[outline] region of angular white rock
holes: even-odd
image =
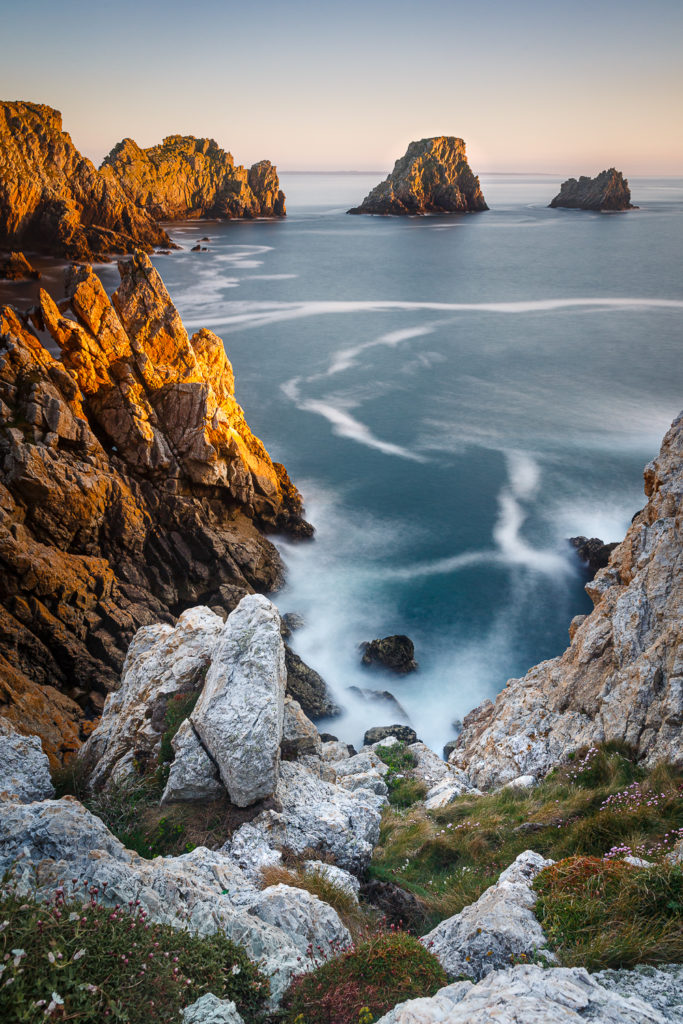
[[[536,776],[529,774],[525,775],[521,775],[504,784],[502,788],[525,789],[531,788],[535,786],[537,781]]]
[[[385,775],[389,769],[387,765],[372,751],[364,753],[360,753],[333,765],[338,778],[369,772],[373,770],[381,775]]]
[[[433,997],[410,1000],[400,1004],[378,1020],[375,1024],[578,1024],[589,1021],[593,1024],[667,1024],[667,1018],[650,1004],[637,996],[625,997],[604,987],[583,968],[556,968],[544,969],[535,965],[521,965],[493,972],[477,984],[466,981],[453,984],[441,990]]]
[[[608,989],[618,992],[623,997],[637,997],[651,1005],[665,1017],[669,1024],[683,1024],[683,964],[670,964],[661,966],[641,965],[631,970],[625,969],[609,969],[597,972],[593,976],[595,980]]]
[[[306,716],[298,702],[291,697],[287,696],[284,703],[284,715],[281,747],[283,756],[293,756],[297,758],[301,756],[321,756],[322,750],[322,743],[317,729],[313,722]]]
[[[279,813],[271,810],[262,812],[247,826],[241,826],[233,836],[233,848],[241,843],[243,830],[249,828],[250,843],[254,842],[256,832],[270,849],[286,847],[299,854],[309,847],[331,853],[339,865],[353,871],[363,870],[369,862],[373,848],[379,840],[380,807],[384,799],[364,790],[353,793],[317,778],[296,762],[281,762],[280,777],[275,795],[282,809]]]
[[[189,1006],[182,1010],[182,1024],[244,1024],[242,1017],[238,1012],[234,1002],[220,999],[212,993],[206,993]]]
[[[388,788],[381,775],[374,768],[372,770],[351,775],[342,776],[337,778],[338,785],[347,790],[354,791],[362,789],[367,790],[377,795],[386,797],[388,793]]]
[[[7,719],[0,718],[0,792],[23,802],[46,799],[54,795],[48,759],[37,736],[27,736],[19,733]]]
[[[351,944],[351,935],[333,908],[308,891],[283,884],[278,884],[264,889],[253,902],[250,911],[268,924],[280,928],[299,949],[304,954],[309,946],[322,947],[327,956],[332,949],[341,949]]]
[[[318,860],[309,860],[304,863],[304,867],[307,872],[319,875],[327,881],[330,882],[357,901],[360,888],[360,882],[353,874],[337,866]]]
[[[479,790],[472,788],[455,775],[445,777],[426,792],[424,804],[427,810],[436,810],[448,806],[465,793],[471,796],[481,795]]]
[[[493,970],[509,966],[511,957],[523,954],[529,957],[544,950],[547,945],[545,934],[533,911],[537,898],[530,885],[540,871],[554,862],[529,850],[521,854],[500,876],[497,882],[486,890],[476,902],[440,924],[420,940],[438,959],[448,974],[452,976],[466,975],[479,979]],[[554,956],[546,951],[546,959],[553,960]]]
[[[215,762],[232,802],[241,807],[246,807],[273,794],[277,785],[280,745],[282,737],[286,675],[284,645],[280,631],[280,617],[276,607],[263,595],[247,595],[229,616],[213,651],[211,662],[200,698],[191,715],[191,721],[205,748]]]
[[[231,840],[227,841],[220,851],[231,857],[251,882],[257,885],[261,882],[263,868],[283,865],[281,852],[272,848],[261,830],[257,827],[249,823],[244,823],[233,835]]]
[[[142,749],[157,757],[164,726],[164,707],[175,694],[196,691],[201,685],[219,635],[223,628],[223,620],[207,607],[199,606],[183,612],[174,628],[164,623],[139,628],[130,646],[124,664],[119,688],[108,695],[100,722],[79,752],[79,759],[90,769],[89,784],[94,790],[105,784],[113,773],[120,782],[133,771],[133,750]]]
[[[167,783],[161,800],[162,804],[177,801],[213,800],[226,794],[225,788],[220,780],[216,766],[205,751],[196,734],[188,718],[180,726],[172,742],[175,758],[171,764]]]
[[[322,756],[325,761],[334,762],[349,759],[350,755],[347,744],[339,741],[327,741],[322,744]]]

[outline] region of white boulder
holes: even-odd
[[[7,719],[0,718],[0,794],[25,802],[49,798],[54,795],[48,760],[38,736],[27,736],[19,733]]]
[[[351,944],[351,936],[334,909],[314,895],[303,889],[282,884],[266,887],[251,904],[250,912],[268,924],[280,928],[304,955],[309,947],[323,950],[326,956]]]
[[[182,1024],[244,1024],[242,1017],[238,1012],[234,1002],[227,1000],[220,999],[212,993],[206,993],[189,1006],[182,1010]]]
[[[554,863],[529,850],[521,854],[500,876],[497,882],[486,890],[477,901],[452,917],[442,922],[420,940],[438,959],[448,974],[454,977],[464,975],[479,979],[493,970],[509,966],[512,958],[522,955],[529,957],[546,950],[547,942],[544,932],[533,912],[537,897],[530,885],[543,868]],[[551,961],[554,955],[546,951],[545,957]]]
[[[226,793],[225,789],[218,775],[217,767],[209,757],[199,740],[193,728],[190,720],[186,719],[180,726],[172,742],[175,758],[171,764],[167,783],[161,800],[162,804],[177,801],[214,800]]]
[[[201,695],[191,715],[192,724],[206,750],[218,766],[219,774],[232,802],[242,808],[272,795],[276,789],[283,725],[286,676],[284,645],[280,631],[280,617],[276,607],[263,595],[247,595],[229,616],[214,648],[210,665]]]
[[[398,1005],[378,1020],[375,1024],[581,1024],[589,1021],[593,1024],[667,1024],[668,1018],[638,996],[625,997],[604,987],[583,968],[542,968],[536,965],[520,965],[491,973],[477,984],[465,980],[442,989],[433,997],[410,1000]]]

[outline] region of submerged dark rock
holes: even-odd
[[[571,178],[563,183],[560,191],[548,205],[553,208],[559,207],[592,210],[619,211],[636,208],[630,202],[631,195],[628,181],[614,167],[603,171],[594,178],[582,175],[579,179]]]
[[[480,188],[479,179],[469,168],[464,140],[454,137],[434,137],[411,142],[404,156],[397,161],[391,174],[371,191],[360,206],[349,210],[349,214],[414,214],[482,211],[488,208]]]
[[[591,580],[599,570],[607,566],[611,552],[617,547],[617,542],[605,544],[600,538],[587,538],[583,536],[569,537],[569,543],[575,548],[579,557],[588,568]]]
[[[364,735],[364,745],[370,745],[381,741],[389,737],[393,737],[399,741],[406,744],[411,744],[419,741],[416,732],[409,726],[398,724],[387,726],[380,726],[371,728],[366,731]]]
[[[414,657],[414,644],[407,635],[393,635],[361,644],[360,649],[363,653],[362,664],[370,666],[380,666],[398,674],[406,674],[417,669],[418,665]]]
[[[287,672],[286,692],[297,701],[307,716],[314,720],[326,717],[332,717],[340,714],[341,710],[335,701],[326,683],[317,672],[304,663],[302,659],[285,643],[285,657]]]
[[[392,693],[387,690],[377,690],[353,685],[346,688],[349,692],[369,703],[373,704],[379,711],[383,709],[386,714],[397,714],[407,722],[409,717],[405,709]]]

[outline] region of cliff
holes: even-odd
[[[594,178],[582,176],[578,179],[570,178],[562,184],[560,192],[548,205],[553,208],[559,207],[592,210],[619,211],[636,208],[630,203],[631,195],[628,181],[614,167],[603,171]]]
[[[47,106],[23,102],[1,102],[0,107],[0,246],[32,250],[70,259],[90,259],[112,253],[132,252],[137,246],[148,250],[157,245],[171,245],[168,235],[131,201],[113,176],[101,174],[74,146],[69,135],[62,130],[61,113]]]
[[[609,563],[586,588],[596,607],[589,615],[575,618],[570,627],[571,644],[562,656],[533,667],[524,678],[510,680],[493,704],[488,700],[466,716],[451,762],[467,771],[477,786],[490,786],[527,774],[539,776],[583,746],[609,741],[626,742],[648,766],[662,759],[683,765],[683,749],[680,741],[683,722],[683,642],[680,635],[683,606],[683,413],[672,425],[664,439],[659,456],[645,470],[646,507],[636,515],[624,541],[613,550]]]
[[[58,306],[44,290],[34,321],[47,331],[61,352],[61,361],[51,355],[28,325],[11,307],[0,307],[0,712],[26,732],[39,735],[53,763],[75,748],[90,728],[86,719],[100,712],[106,693],[117,685],[128,645],[140,625],[172,621],[184,608],[201,603],[230,611],[246,593],[272,590],[283,580],[279,555],[258,529],[284,529],[299,537],[313,532],[303,520],[300,497],[284,470],[250,431],[234,395],[233,373],[220,339],[206,329],[189,337],[158,274],[144,254],[119,264],[121,283],[111,302],[91,267],[72,267],[67,275],[67,299]]]
[[[349,214],[413,214],[480,211],[489,209],[480,188],[478,177],[473,174],[467,160],[464,140],[453,137],[436,137],[411,143],[403,157],[397,161],[391,174],[371,191],[359,207],[348,210]]]
[[[242,166],[235,166],[232,155],[220,148],[214,140],[170,135],[162,144],[143,150],[132,139],[125,139],[114,148],[103,162],[101,173],[108,180],[119,183],[131,202],[157,220],[171,220],[192,217],[241,218],[285,216],[285,197],[280,189],[276,170],[269,161],[263,161],[252,166],[248,171]]]

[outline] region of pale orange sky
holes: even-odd
[[[403,0],[350,0],[343,6],[303,0],[265,0],[251,7],[228,0],[198,0],[194,3],[121,0],[114,5],[95,5],[85,0],[28,0],[3,13],[4,35],[16,43],[3,54],[0,87],[3,98],[37,100],[59,108],[76,145],[97,163],[125,135],[147,146],[172,133],[210,135],[245,165],[266,157],[283,169],[389,169],[410,140],[442,133],[463,136],[474,171],[549,171],[564,174],[592,173],[614,164],[628,174],[683,174],[683,75],[680,48],[683,37],[683,5],[677,0],[651,0],[647,6],[624,0],[565,3],[542,0],[447,2]]]

